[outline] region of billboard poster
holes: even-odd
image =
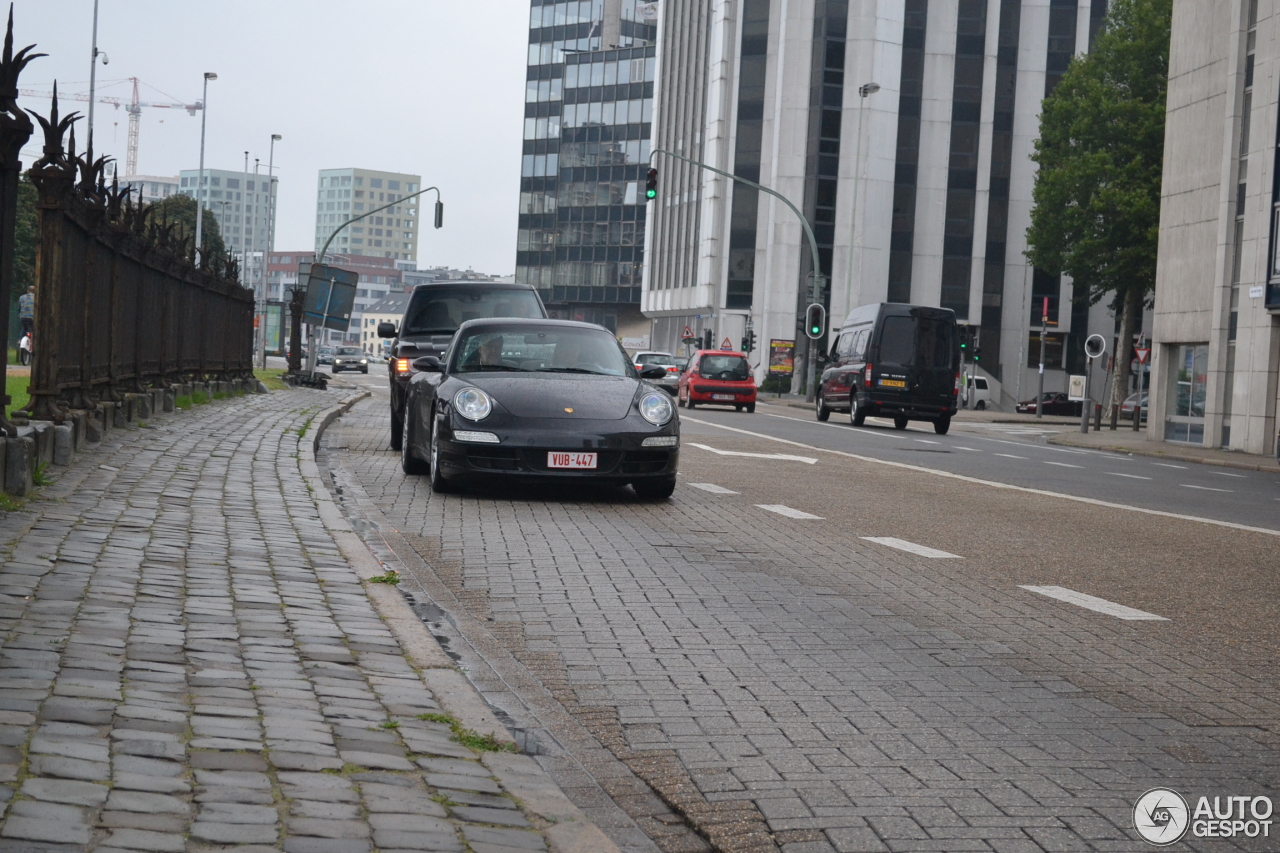
[[[265,307],[266,311],[265,316],[265,349],[267,355],[280,356],[284,354],[284,345],[286,314],[284,304],[279,302],[268,302]]]
[[[794,364],[794,350],[795,344],[794,340],[771,339],[769,350],[769,374],[793,374]]]

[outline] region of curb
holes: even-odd
[[[1153,449],[1137,448],[1128,446],[1103,444],[1099,445],[1071,441],[1070,437],[1060,437],[1047,439],[1049,444],[1087,449],[1093,449],[1189,463],[1194,463],[1243,470],[1252,470],[1276,474],[1280,474],[1280,464],[1207,458],[1187,454],[1171,453]]]
[[[366,584],[365,589],[372,603],[443,709],[466,727],[508,743],[515,743],[510,731],[499,721],[479,692],[456,667],[398,591],[390,585]],[[522,754],[482,753],[481,760],[528,815],[538,819],[544,839],[553,853],[621,853],[620,849],[574,804],[531,757]],[[334,501],[314,459],[326,427],[372,393],[367,391],[350,396],[324,412],[319,419],[312,442],[300,444],[299,469],[312,490],[320,517],[338,548],[362,581],[386,571]]]

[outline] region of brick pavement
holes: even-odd
[[[922,561],[819,528],[798,537],[795,524],[685,487],[664,504],[639,503],[624,493],[505,489],[446,496],[431,495],[423,478],[404,478],[386,444],[385,401],[369,401],[342,419],[330,434],[347,452],[332,462],[357,479],[379,514],[425,561],[419,578],[424,594],[443,584],[472,619],[451,618],[474,646],[494,640],[536,677],[574,719],[720,849],[820,853],[880,850],[1138,850],[1129,810],[1139,794],[1157,784],[1210,794],[1277,794],[1279,760],[1243,722],[1191,725],[1145,705],[1121,708],[1073,685],[1037,659],[1036,637],[1076,637],[1080,648],[1056,648],[1059,661],[1101,671],[1111,666],[1141,690],[1160,694],[1160,681],[1178,671],[1177,663],[1144,672],[1152,653],[1108,626],[1074,627],[1019,606],[977,580],[928,568],[931,588],[921,588]],[[1017,651],[989,636],[1024,617],[1028,650]],[[1186,849],[1271,849],[1262,842],[1187,841]],[[1197,699],[1231,679],[1204,675]],[[647,804],[622,803],[647,830]],[[1237,714],[1256,716],[1265,699]]]
[[[476,754],[453,740],[449,726],[419,718],[441,708],[371,605],[357,577],[320,521],[310,485],[299,472],[299,432],[319,408],[337,403],[338,392],[293,391],[223,401],[155,420],[146,427],[112,431],[21,512],[0,516],[3,557],[0,581],[0,851],[240,851],[244,853],[363,853],[398,850],[509,853],[546,850],[542,837]]]

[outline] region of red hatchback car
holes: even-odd
[[[741,352],[717,350],[699,350],[693,354],[684,372],[680,375],[677,395],[680,406],[692,409],[697,405],[704,404],[733,406],[738,411],[754,412],[757,395],[757,390],[746,355]]]

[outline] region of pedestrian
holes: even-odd
[[[32,333],[34,328],[35,286],[29,286],[26,293],[20,295],[18,299],[19,317],[23,334],[27,335]]]

